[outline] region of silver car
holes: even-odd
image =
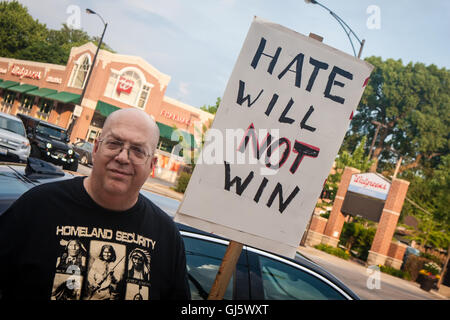
[[[26,162],[27,159],[30,153],[30,143],[27,137],[26,131],[22,121],[15,116],[0,112],[0,161],[15,161]]]

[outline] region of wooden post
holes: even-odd
[[[209,295],[208,300],[222,300],[227,288],[229,282],[238,260],[242,250],[244,244],[234,241],[230,241],[222,261],[221,265],[217,274]]]

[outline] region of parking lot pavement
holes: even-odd
[[[448,298],[434,290],[427,292],[421,289],[418,283],[401,279],[381,272],[377,272],[365,266],[353,261],[345,260],[311,247],[305,247],[299,246],[298,251],[333,274],[357,294],[362,300],[448,300]]]
[[[154,193],[162,195],[180,201],[183,199],[183,194],[175,191],[170,188],[172,187],[159,183],[158,181],[152,180],[147,180],[147,182],[143,185],[143,189],[150,191]]]

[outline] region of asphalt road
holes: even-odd
[[[366,267],[355,262],[342,259],[326,253],[311,247],[299,247],[299,251],[304,255],[323,267],[334,275],[344,283],[358,295],[363,300],[447,300],[447,298],[432,290],[428,292],[421,290],[419,284],[401,279]]]

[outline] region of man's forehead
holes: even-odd
[[[107,136],[109,136],[118,140],[122,141],[129,142],[136,145],[143,145],[148,143],[149,142],[149,138],[142,134],[133,135],[131,138],[131,136],[124,133],[122,133],[118,130],[109,130]]]

